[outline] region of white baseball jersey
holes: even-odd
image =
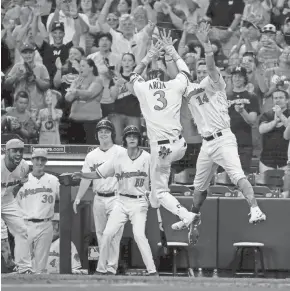
[[[129,157],[127,151],[119,153],[119,155],[106,162],[96,169],[97,173],[102,177],[110,177],[115,176],[118,181],[118,192],[121,194],[140,195],[144,195],[149,189],[149,178],[150,158],[150,154],[142,149],[140,156],[134,160]]]
[[[41,219],[52,218],[54,215],[55,198],[59,196],[59,183],[58,178],[53,175],[45,173],[40,179],[34,177],[31,172],[28,176],[28,180],[19,191],[17,196],[17,200],[20,207],[23,213],[24,219]]]
[[[183,73],[179,73],[173,81],[163,82],[157,79],[146,81],[138,74],[132,74],[131,79],[135,93],[139,101],[141,110],[146,122],[147,130],[150,141],[162,140],[175,137],[180,134],[182,127],[180,121],[180,111],[183,95],[189,82],[187,76]]]
[[[96,171],[97,168],[105,162],[109,160],[113,157],[116,157],[119,153],[124,152],[126,152],[126,149],[118,145],[113,145],[111,148],[106,151],[104,151],[99,148],[94,149],[94,150],[87,154],[84,163],[82,170],[84,172],[92,172]],[[102,179],[93,180],[93,190],[94,192],[107,193],[113,192],[118,189],[117,188],[117,178],[113,176],[114,177],[109,177]]]
[[[14,187],[20,184],[21,183],[21,179],[25,177],[28,174],[29,170],[29,166],[27,162],[23,159],[21,160],[20,164],[16,167],[14,171],[10,172],[7,168],[4,161],[5,155],[1,155],[1,192],[2,204],[5,203],[11,202],[14,198],[13,191]]]
[[[52,243],[50,248],[48,261],[46,270],[47,268],[48,273],[59,273],[60,257],[60,240],[58,239],[53,242]],[[81,268],[80,258],[78,254],[77,250],[72,241],[71,243],[71,262],[72,270]]]
[[[216,132],[230,127],[230,118],[228,112],[228,103],[225,89],[226,85],[221,74],[219,79],[216,83],[212,81],[210,77],[208,76],[201,81],[200,84],[190,83],[187,89],[186,96],[188,100],[189,108],[196,124],[198,129],[199,133],[204,137],[211,135]]]

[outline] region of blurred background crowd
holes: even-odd
[[[272,168],[284,168],[287,163],[288,142],[282,137],[290,114],[288,107],[290,87],[290,1],[283,0],[84,0],[14,0],[2,2],[1,12],[2,90],[2,144],[13,135],[22,138],[26,143],[55,145],[60,144],[96,144],[95,133],[96,123],[103,118],[110,118],[116,129],[116,143],[121,144],[122,140],[121,136],[125,125],[134,124],[142,130],[144,147],[146,143],[146,126],[142,117],[138,100],[125,86],[130,74],[138,62],[144,57],[154,38],[158,38],[161,29],[171,30],[173,38],[178,39],[175,45],[179,53],[183,57],[191,71],[193,80],[200,81],[206,73],[203,49],[194,34],[195,26],[201,21],[208,21],[212,24],[211,41],[214,49],[216,62],[226,81],[232,130],[236,135],[243,166],[246,172],[253,156],[261,158],[260,171]],[[199,147],[201,140],[185,101],[181,111],[181,120],[185,137],[188,143]],[[165,62],[161,57],[152,64],[167,73]],[[259,124],[275,122],[272,128],[266,130]],[[241,115],[244,109],[249,113],[246,119]]]

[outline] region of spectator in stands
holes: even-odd
[[[53,40],[53,44],[49,44],[48,39],[45,38],[45,33],[43,33],[41,37],[36,40],[36,44],[43,60],[43,63],[46,67],[49,73],[51,82],[53,85],[53,79],[56,73],[57,69],[55,63],[57,58],[59,58],[63,66],[68,58],[69,54],[69,50],[74,46],[79,46],[81,32],[78,28],[80,27],[78,23],[79,19],[74,20],[76,29],[72,41],[68,42],[65,45],[63,42],[65,35],[65,31],[63,22],[53,22],[51,26],[51,35]],[[38,27],[39,31],[42,26]]]
[[[277,26],[278,30],[282,26],[286,18],[290,16],[290,1],[288,0],[276,0],[274,1],[273,2],[273,6],[274,6],[272,10],[272,23]]]
[[[280,35],[280,39],[276,41],[279,45],[280,46],[285,49],[288,46],[290,46],[290,6],[289,8],[289,17],[285,18],[285,20],[281,28]]]
[[[117,144],[122,144],[122,134],[125,127],[129,125],[133,125],[138,127],[141,131],[141,111],[139,102],[136,96],[133,95],[128,85],[129,85],[130,75],[133,71],[136,65],[135,59],[134,55],[130,53],[125,53],[122,58],[122,63],[121,67],[120,72],[117,72],[117,77],[114,81],[114,86],[111,87],[111,95],[115,100],[115,106],[114,113],[109,116],[110,119],[114,125],[116,133],[116,140],[115,138]]]
[[[68,102],[72,102],[71,110],[69,118],[70,118],[70,127],[68,131],[68,134],[70,138],[70,143],[79,143],[96,144],[95,133],[96,124],[102,117],[100,102],[102,96],[103,86],[101,78],[98,75],[98,71],[93,60],[83,58],[80,63],[80,75],[71,85],[71,86],[67,91],[65,98]]]
[[[277,45],[276,40],[276,28],[273,24],[268,24],[262,28],[262,33],[257,52],[257,57],[259,62],[263,67],[265,69],[275,67],[277,66],[279,57],[281,54],[282,49]]]
[[[154,19],[154,11],[151,7],[149,3],[147,3],[143,6],[139,6],[134,9],[131,14],[133,17],[136,31],[138,32],[142,30],[148,23],[148,19],[153,22],[156,23],[156,16]]]
[[[104,89],[103,94],[101,101],[102,114],[103,118],[114,112],[114,99],[111,97],[109,88],[110,82],[114,76],[114,72],[117,68],[121,61],[120,55],[115,53],[111,52],[112,42],[112,35],[109,33],[101,33],[98,38],[99,42],[98,44],[99,48],[99,51],[88,56],[87,58],[93,60],[98,70],[100,76],[103,82]]]
[[[90,54],[91,52],[91,48],[92,48],[95,41],[95,39],[100,31],[100,28],[97,21],[98,19],[99,13],[97,13],[96,8],[96,2],[92,0],[81,0],[80,4],[81,12],[88,17],[89,21],[89,31],[86,35],[86,54]],[[78,24],[75,24],[76,29]]]
[[[60,270],[60,249],[59,228],[59,213],[55,213],[53,219],[52,218],[53,230],[53,236],[52,243],[50,247],[49,256],[47,264],[47,269],[48,273],[54,274],[58,274]],[[81,268],[81,264],[79,255],[77,250],[73,242],[71,242],[71,260],[72,274],[77,274],[80,272],[76,271]]]
[[[79,77],[80,63],[81,59],[86,55],[84,51],[81,47],[77,47],[73,46],[69,51],[69,55],[64,65],[62,65],[60,58],[57,58],[55,63],[57,70],[56,75],[55,73],[53,84],[54,82],[54,87],[60,91],[62,95],[63,99],[59,105],[61,109],[62,107],[63,113],[63,121],[66,121],[70,113],[71,103],[66,101],[64,97],[66,96],[67,90],[75,80]],[[64,133],[63,137],[66,141],[66,133]]]
[[[274,106],[270,111],[263,113],[260,119],[260,123],[259,130],[262,135],[263,141],[263,147],[260,160],[259,167],[260,173],[262,173],[269,169],[285,168],[287,163],[287,156],[288,142],[283,138],[283,134],[288,123],[288,119],[290,115],[290,110],[286,108],[289,100],[289,95],[286,91],[280,90],[275,90],[272,95]]]
[[[211,21],[212,26],[228,28],[234,20],[235,14],[242,14],[245,6],[244,1],[236,0],[229,1],[219,0],[214,0],[210,1],[208,9],[206,15]]]
[[[53,45],[53,39],[51,33],[52,26],[54,22],[63,22],[64,24],[65,35],[63,41],[64,45],[69,42],[73,39],[76,29],[76,25],[75,20],[79,19],[79,25],[81,30],[80,45],[86,51],[86,35],[89,31],[89,21],[88,17],[84,14],[78,13],[78,10],[76,0],[72,0],[72,2],[65,0],[61,1],[60,10],[58,6],[57,6],[54,13],[50,14],[47,21],[47,31],[49,32],[50,42]]]
[[[39,144],[53,145],[57,145],[61,144],[60,138],[59,127],[59,122],[62,117],[63,113],[61,109],[57,109],[55,108],[57,104],[59,99],[61,99],[61,95],[58,91],[54,90],[47,90],[45,98],[46,108],[40,110],[38,117],[36,121],[38,128],[40,128],[39,137]]]
[[[257,26],[262,27],[270,23],[270,12],[271,8],[267,0],[246,0],[245,2],[246,4],[243,13],[243,19],[246,20],[254,19]]]
[[[180,39],[181,35],[181,32],[183,28],[183,24],[186,19],[186,17],[185,13],[181,10],[176,9],[177,0],[161,0],[160,1],[156,1],[154,5],[154,9],[157,13],[157,26],[160,28],[164,28],[170,30],[171,30],[172,34],[171,35],[173,39]]]
[[[290,47],[286,47],[283,51],[279,58],[279,62],[278,66],[273,68],[269,68],[266,72],[262,82],[260,82],[260,88],[263,93],[265,98],[263,106],[263,112],[270,110],[273,106],[273,100],[271,97],[273,92],[279,89],[285,90],[289,90],[289,84],[286,80],[290,80]]]
[[[259,112],[259,104],[256,95],[247,91],[246,87],[248,83],[247,72],[245,68],[240,66],[235,68],[232,72],[232,77],[233,89],[231,95],[228,95],[229,105],[229,115],[231,119],[231,130],[235,135],[237,140],[239,156],[240,156],[241,164],[243,169],[246,174],[250,173],[251,162],[253,150],[252,137],[252,127],[255,123],[257,119]]]
[[[20,91],[26,91],[30,97],[28,109],[34,108],[39,110],[44,108],[44,94],[46,90],[50,87],[49,76],[48,72],[45,66],[41,64],[35,62],[34,58],[35,54],[35,48],[30,44],[25,44],[20,48],[22,58],[24,59],[24,63],[18,63],[13,66],[6,79],[5,84],[9,86],[14,86],[16,95]]]
[[[240,30],[240,38],[237,44],[232,47],[230,55],[237,53],[238,54],[238,58],[242,58],[245,52],[249,51],[256,52],[258,48],[260,33],[259,27],[253,22],[249,20],[243,20]]]
[[[8,128],[8,132],[18,134],[26,143],[30,143],[29,140],[37,136],[37,129],[32,119],[31,113],[27,110],[29,103],[29,98],[28,94],[24,91],[19,91],[16,95],[14,103],[15,107],[7,107],[5,112],[7,112],[5,116],[7,117],[6,122]],[[4,122],[2,122],[2,126],[4,126]],[[13,116],[13,119],[8,118]],[[11,123],[9,125],[10,119]]]
[[[118,16],[114,13],[109,13],[106,19],[107,24],[111,27],[109,28],[113,28],[112,29],[117,31],[118,29],[119,24],[119,20]]]
[[[283,193],[282,192],[282,197],[286,198],[290,198],[290,141],[288,144],[288,159],[286,171],[285,171]],[[288,118],[288,123],[283,135],[284,139],[286,139],[288,142],[290,139],[290,118]]]
[[[117,11],[120,15],[121,16],[125,14],[130,14],[131,1],[129,0],[119,0],[118,6],[117,7]]]
[[[153,31],[155,27],[151,22],[146,25],[143,30],[135,34],[135,28],[133,16],[126,14],[122,15],[119,20],[119,32],[114,30],[107,24],[106,19],[113,0],[108,0],[105,4],[101,12],[99,19],[99,23],[103,32],[110,32],[113,40],[112,45],[112,52],[119,54],[130,52],[134,54],[137,62],[140,62],[146,54],[147,48],[147,44],[152,35]]]

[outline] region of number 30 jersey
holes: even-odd
[[[133,73],[130,79],[133,84],[133,88],[139,101],[141,110],[146,122],[148,136],[151,141],[163,140],[166,139],[173,138],[180,134],[182,127],[180,121],[180,111],[183,95],[189,82],[187,76],[183,73],[179,73],[173,81],[163,82],[158,79],[156,79],[145,81],[140,75]]]
[[[59,196],[59,183],[58,178],[53,175],[45,173],[42,177],[38,179],[31,174],[33,173],[29,173],[28,180],[19,191],[17,195],[17,201],[20,207],[23,214],[23,219],[41,219],[52,218],[54,214],[55,198]]]
[[[216,132],[230,127],[230,118],[228,112],[228,103],[225,89],[226,85],[224,81],[221,75],[217,82],[213,82],[209,76],[205,77],[200,83],[190,83],[187,89],[185,96],[188,102],[188,105],[191,112],[193,118],[197,126],[199,133],[204,137],[211,135]]]

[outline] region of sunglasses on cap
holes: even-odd
[[[107,21],[118,21],[118,18],[110,17],[109,18],[108,16]]]

